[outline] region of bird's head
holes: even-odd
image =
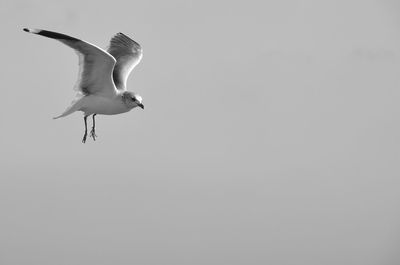
[[[140,107],[143,109],[144,109],[144,105],[142,103],[142,97],[139,95],[129,91],[125,91],[122,96],[126,105],[130,108]]]

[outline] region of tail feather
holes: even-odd
[[[76,98],[72,101],[69,107],[61,114],[58,116],[52,118],[55,119],[56,119],[64,117],[69,115],[76,111],[80,110],[82,103],[81,99],[83,98],[81,94],[77,94]]]
[[[52,118],[54,119],[58,119],[69,115],[76,111],[76,110],[72,108],[74,106],[71,106],[68,108],[61,114],[58,116]]]
[[[66,116],[70,114],[71,113],[66,114],[65,112],[61,114],[58,116],[52,118],[54,119],[58,119]]]

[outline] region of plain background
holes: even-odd
[[[5,1],[0,2],[1,53],[0,160],[0,265],[177,264],[372,265],[400,265],[400,104],[400,6],[397,1],[348,0],[344,1],[97,1]],[[145,110],[137,109],[118,116],[97,116],[98,141],[81,144],[84,127],[81,112],[59,120],[51,120],[66,108],[74,97],[73,87],[78,69],[76,56],[72,50],[56,41],[22,32],[23,27],[42,28],[66,33],[105,48],[114,33],[123,32],[143,45],[144,57],[130,77],[127,88],[142,95]]]

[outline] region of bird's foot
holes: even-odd
[[[90,133],[90,137],[92,137],[95,142],[97,135],[95,134],[95,130],[93,127]]]
[[[83,137],[82,142],[83,143],[85,143],[87,138],[87,133],[86,131]]]

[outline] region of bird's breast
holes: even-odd
[[[85,101],[83,102],[81,110],[85,112],[86,116],[94,113],[98,114],[109,115],[113,115],[122,113],[126,112],[130,110],[122,101],[119,97],[110,98],[101,96],[93,95],[89,95],[91,96],[86,96]]]

